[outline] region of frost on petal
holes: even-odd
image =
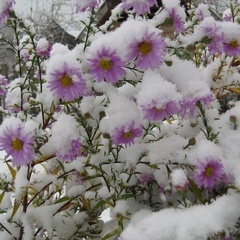
[[[151,13],[150,8],[154,6],[158,6],[158,1],[154,0],[122,0],[123,4],[123,8],[126,10],[128,10],[132,8],[137,14],[138,15],[144,15],[146,13]]]
[[[181,99],[181,94],[177,92],[176,86],[170,82],[166,81],[159,73],[149,70],[144,73],[142,84],[140,86],[140,90],[136,96],[138,104],[140,106],[144,116],[144,118],[150,121],[157,121],[161,120],[168,119],[171,115],[176,114],[180,111],[179,107],[179,103]]]
[[[75,159],[79,156],[81,155],[81,144],[80,137],[78,133],[77,125],[76,120],[72,116],[64,114],[61,114],[58,119],[56,123],[53,125],[52,130],[52,143],[55,150],[56,156],[58,158],[63,161],[69,162]]]

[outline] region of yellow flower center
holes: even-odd
[[[154,110],[154,111],[159,113],[163,111],[163,109],[155,107],[153,107],[152,110]]]
[[[123,135],[124,138],[127,139],[131,138],[133,134],[130,130],[129,132],[125,132]]]
[[[23,142],[18,138],[16,138],[16,139],[12,141],[11,145],[14,150],[18,151],[22,150],[23,146]]]
[[[205,170],[204,175],[208,177],[210,177],[213,173],[214,172],[212,167],[207,167]]]
[[[235,49],[236,48],[238,47],[238,43],[237,39],[233,39],[235,40],[232,40],[229,44],[230,47]]]
[[[107,70],[106,71],[111,69],[113,64],[111,60],[104,58],[106,59],[101,59],[99,63],[99,65],[103,70]]]
[[[146,55],[152,51],[152,45],[150,43],[143,41],[145,42],[140,43],[139,46],[139,52],[144,55]]]
[[[66,87],[70,87],[72,84],[72,80],[68,75],[64,75],[60,78],[62,79],[60,80],[63,86]]]

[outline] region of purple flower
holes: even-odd
[[[8,81],[6,77],[2,75],[0,75],[0,97],[5,95],[7,92],[6,87],[8,83]]]
[[[82,76],[82,75],[79,68],[78,67],[74,65],[66,59],[61,63],[54,69],[50,69],[47,73],[48,87],[53,93],[56,97],[60,99],[60,98],[66,101],[72,101],[77,98],[84,95],[86,90],[86,83]]]
[[[33,137],[31,133],[25,131],[23,125],[19,125],[15,126],[11,125],[10,126],[6,126],[3,130],[0,136],[0,149],[1,151],[5,151],[7,154],[5,158],[12,156],[12,162],[13,166],[23,166],[28,164],[32,162],[34,158],[35,153],[34,152],[34,145],[33,147],[34,142]]]
[[[223,21],[230,22],[234,21],[233,20],[232,14],[230,13],[223,16]]]
[[[81,144],[79,139],[72,139],[67,147],[67,144],[64,149],[57,149],[56,152],[56,157],[60,160],[66,162],[70,162],[77,158],[77,157],[81,155]]]
[[[130,0],[122,0],[123,4],[123,8],[126,10],[130,10],[128,9],[133,8],[137,15],[144,15],[146,13],[151,13],[150,8],[154,6],[158,6],[158,4],[156,0],[134,0],[136,1]]]
[[[9,12],[12,11],[13,5],[14,3],[15,5],[15,0],[1,0],[0,3],[0,26],[3,26],[4,25],[6,21],[9,16]]]
[[[115,128],[111,137],[112,140],[115,145],[125,144],[125,147],[130,146],[134,143],[134,139],[142,136],[142,127],[140,126],[135,126],[135,122],[133,120],[130,124],[121,126],[122,127],[117,127]]]
[[[149,33],[147,28],[144,34],[143,34],[141,38],[137,40],[137,39],[128,46],[128,50],[129,52],[126,56],[128,61],[132,61],[130,60],[136,59],[136,66],[144,70],[157,68],[162,63],[164,54],[164,50],[166,49],[166,44],[163,39],[157,32],[153,32]]]
[[[202,187],[207,188],[212,188],[220,183],[222,178],[224,174],[224,170],[223,165],[220,160],[221,159],[210,157],[208,157],[202,161],[200,161],[199,160],[198,165],[195,166],[194,174],[194,178],[195,182],[200,189]]]
[[[76,4],[76,12],[84,12],[88,10],[91,10],[92,8],[99,7],[99,5],[101,1],[99,0],[78,0],[78,2]]]
[[[180,106],[181,104],[181,109],[180,113],[179,113],[181,117],[185,117],[186,115],[192,118],[193,118],[196,112],[196,105],[198,101],[205,107],[209,105],[213,98],[213,96],[212,94],[208,94],[208,95],[200,97],[189,98],[185,98],[185,99],[181,101]]]
[[[228,55],[232,56],[236,56],[240,55],[240,43],[238,39],[235,38],[227,41],[225,41],[223,42],[223,46],[224,52]]]
[[[138,183],[142,185],[145,185],[143,184],[148,183],[154,181],[154,176],[151,174],[146,173],[142,173],[138,178]]]
[[[52,48],[50,43],[44,38],[41,38],[37,43],[36,51],[37,55],[42,57],[46,57],[46,58],[50,56],[50,52]]]
[[[214,53],[221,54],[223,50],[223,42],[224,36],[221,28],[213,18],[205,18],[201,24],[199,26],[199,30],[204,34],[204,38],[202,40],[206,45],[208,48],[210,54],[216,54]]]
[[[174,8],[170,9],[172,10],[168,10],[168,12],[173,22],[173,26],[175,30],[175,31],[177,34],[185,31],[184,22],[177,12],[176,13],[176,9]]]
[[[178,107],[176,102],[172,101],[170,101],[164,104],[165,105],[158,106],[157,102],[155,100],[151,100],[153,101],[149,104],[141,106],[144,116],[144,118],[150,121],[157,121],[165,119],[168,119],[170,116],[179,112],[179,107]]]
[[[96,79],[99,83],[105,79],[107,82],[111,83],[115,83],[119,81],[119,80],[126,72],[123,67],[125,66],[124,62],[117,55],[116,50],[112,51],[108,48],[103,47],[101,50],[97,51],[97,55],[93,57],[88,59],[88,62],[90,70],[90,74],[92,74]]]

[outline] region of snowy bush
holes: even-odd
[[[0,238],[22,240],[63,239],[176,240],[240,240],[240,147],[240,104],[239,100],[240,88],[240,28],[240,5],[231,3],[222,21],[214,20],[205,4],[181,6],[179,0],[163,0],[163,6],[156,8],[158,0],[124,0],[115,7],[109,20],[100,27],[95,20],[97,12],[102,2],[97,0],[76,0],[76,10],[82,17],[82,22],[86,28],[86,35],[72,51],[60,43],[50,44],[46,38],[37,39],[32,24],[15,15],[12,9],[15,0],[5,0],[0,2],[0,25],[6,25],[13,29],[15,38],[10,41],[1,36],[1,41],[7,42],[16,56],[16,71],[19,77],[9,82],[5,76],[0,76],[0,95],[4,104],[1,108],[2,122],[0,129],[0,148],[4,156],[1,160],[0,183]],[[173,28],[174,36],[169,36],[163,31],[167,25]],[[106,208],[110,213],[110,221],[101,217]],[[125,22],[118,24],[123,15],[128,17]]]

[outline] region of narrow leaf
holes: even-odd
[[[2,201],[5,194],[5,191],[3,191],[0,195],[0,205]]]
[[[195,183],[194,184],[194,180],[193,182],[190,178],[188,178],[189,184],[193,191],[196,196],[201,203],[204,203],[204,199],[203,198],[202,193]]]
[[[10,172],[12,176],[13,180],[15,180],[16,175],[16,171],[12,166],[7,163],[9,162],[6,162],[7,165]]]
[[[61,198],[56,201],[55,204],[61,203],[65,201],[68,201],[69,199],[69,197],[67,196],[65,196]]]
[[[17,211],[20,206],[20,204],[15,202],[13,208],[11,216],[9,220],[10,222],[14,216],[15,215]]]
[[[232,87],[228,89],[230,90],[230,91],[239,95],[240,95],[240,88],[238,87]]]
[[[106,240],[109,239],[114,236],[118,234],[118,229],[114,229],[113,231],[105,235],[102,239],[102,240]]]

